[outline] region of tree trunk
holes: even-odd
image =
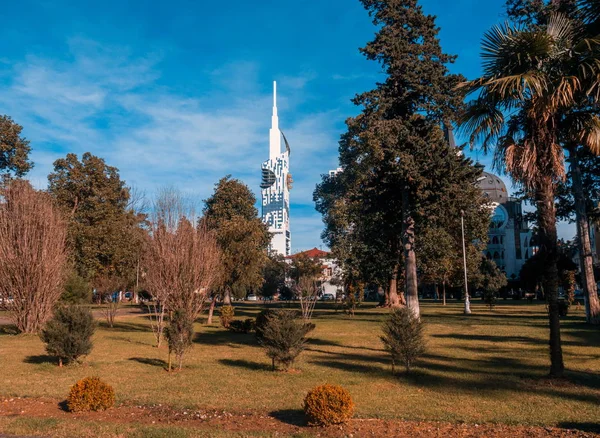
[[[400,299],[399,299],[397,287],[399,266],[396,264],[393,269],[391,277],[389,282],[388,297],[386,301],[386,307],[401,307]]]
[[[444,280],[442,284],[442,289],[443,293],[442,294],[443,306],[446,306],[446,288],[445,286],[446,284]]]
[[[548,311],[550,334],[549,344],[551,364],[550,377],[562,377],[564,372],[564,366],[561,341],[558,296],[558,271],[557,267],[558,253],[556,221],[556,213],[554,201],[554,185],[551,178],[544,178],[536,189],[537,210],[540,247],[539,254],[543,268],[543,285],[548,305]]]
[[[582,279],[585,297],[586,322],[597,325],[600,324],[600,304],[597,293],[597,287],[593,269],[593,259],[590,239],[589,224],[586,209],[586,204],[581,177],[581,171],[577,154],[575,147],[569,148],[572,178],[572,183],[576,216],[578,240]]]
[[[232,301],[231,300],[231,293],[229,288],[226,288],[224,292],[223,301],[223,305],[226,306],[231,306]]]
[[[420,311],[418,297],[417,272],[416,263],[416,256],[414,248],[415,240],[415,223],[413,218],[408,214],[409,210],[409,194],[405,189],[402,194],[403,213],[404,217],[402,225],[402,237],[404,249],[405,275],[406,305],[411,311],[414,317],[420,318]]]
[[[214,296],[211,302],[209,309],[207,323],[208,325],[212,324],[213,320],[213,316],[214,310],[216,303],[217,298],[218,297]]]

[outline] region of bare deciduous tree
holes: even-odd
[[[124,288],[125,281],[120,277],[107,275],[97,278],[94,283],[100,302],[103,303],[103,312],[110,328],[113,328],[115,320],[122,303],[122,292]]]
[[[8,310],[18,330],[27,333],[38,332],[52,315],[52,309],[62,294],[67,259],[66,240],[67,225],[52,200],[46,193],[34,190],[28,182],[16,179],[2,190],[3,199],[0,208],[0,298]]]
[[[193,211],[177,191],[165,188],[158,196],[151,225],[151,233],[144,256],[145,280],[148,290],[154,299],[151,303],[152,326],[159,347],[164,330],[166,312],[179,310],[184,311],[193,321],[199,315],[207,298],[208,292],[220,274],[220,251],[214,236],[204,225],[196,226]]]
[[[301,276],[298,281],[297,288],[300,301],[303,320],[306,322],[310,321],[316,304],[319,288],[317,282],[313,276]]]

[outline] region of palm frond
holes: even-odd
[[[548,81],[544,74],[539,71],[533,70],[521,74],[498,77],[490,80],[485,84],[489,92],[498,95],[501,100],[518,98],[520,101],[532,96],[544,94],[548,87]]]
[[[469,142],[472,148],[477,143],[481,142],[483,151],[487,153],[490,148],[493,141],[500,137],[505,122],[503,113],[491,100],[479,98],[468,103],[465,109],[458,118],[459,130],[469,133]]]
[[[600,155],[600,116],[591,112],[575,112],[567,115],[562,122],[560,127],[562,134],[562,138],[565,143],[573,143],[584,146],[590,150],[594,155]]]
[[[580,0],[579,2],[584,20],[588,23],[591,24],[600,22],[600,0]]]
[[[560,13],[553,13],[549,20],[546,32],[554,41],[554,45],[561,47],[571,47],[575,30],[575,26],[573,21],[565,15]]]

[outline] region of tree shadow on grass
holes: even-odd
[[[151,327],[144,324],[129,323],[123,322],[115,322],[111,328],[106,321],[99,321],[98,326],[103,329],[111,331],[132,332],[151,332]]]
[[[373,374],[383,375],[385,373],[385,369],[381,367],[368,364],[351,362],[346,361],[342,360],[313,360],[309,361],[310,363],[321,366],[335,369],[348,372],[352,372],[364,374],[366,373]]]
[[[30,364],[42,364],[49,363],[57,366],[59,361],[57,357],[56,357],[48,355],[30,355],[30,356],[25,357],[24,362]]]
[[[318,338],[314,338],[308,337],[306,344],[310,346],[326,346],[337,347],[347,349],[352,349],[368,351],[375,351],[380,352],[384,351],[383,349],[369,348],[371,347],[355,346],[345,345],[338,342]],[[314,351],[319,351],[318,349]]]
[[[500,343],[508,343],[508,342],[525,344],[538,346],[546,342],[545,338],[538,338],[526,336],[491,335],[475,334],[462,334],[451,333],[447,334],[432,334],[431,336],[436,338],[461,340],[470,341]],[[591,331],[586,339],[585,334],[579,334],[585,340],[581,341],[562,340],[562,345],[572,346],[591,347],[595,345],[590,340],[594,334]]]
[[[577,422],[562,422],[558,424],[558,427],[568,429],[574,429],[585,432],[594,433],[600,433],[600,423],[584,422],[583,423]]]
[[[17,335],[19,334],[19,330],[17,328],[14,324],[6,324],[8,325],[4,325],[0,326],[0,336],[5,335]]]
[[[196,334],[193,342],[204,345],[222,345],[235,344],[249,346],[259,346],[254,334],[250,334],[236,333],[223,329],[212,330],[202,331]]]
[[[157,367],[161,367],[166,369],[168,365],[167,362],[162,359],[154,358],[130,357],[128,360],[137,362],[143,364]]]
[[[284,423],[296,426],[305,426],[307,425],[306,421],[304,417],[304,412],[300,409],[284,409],[270,412],[269,415],[274,418]]]
[[[241,368],[249,370],[262,371],[272,371],[272,366],[264,363],[255,362],[239,359],[236,360],[232,359],[219,359],[219,363],[229,366]]]

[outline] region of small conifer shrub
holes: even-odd
[[[260,341],[263,335],[263,330],[267,322],[269,317],[273,315],[274,310],[270,309],[264,309],[256,317],[254,326],[255,330],[255,334],[256,338]]]
[[[423,324],[421,320],[413,315],[412,311],[405,307],[401,308],[395,309],[383,325],[383,335],[381,339],[386,350],[390,352],[392,359],[392,373],[396,363],[401,363],[406,367],[406,371],[410,373],[410,367],[418,357],[424,353],[425,349],[425,342],[423,334]]]
[[[174,353],[177,360],[179,369],[182,370],[183,357],[186,351],[192,346],[194,330],[193,329],[193,319],[183,309],[178,309],[172,313],[170,320],[169,326],[165,328],[165,337],[168,343],[169,349],[169,354]],[[169,356],[169,372],[171,369],[171,362]]]
[[[273,371],[276,363],[281,364],[285,370],[289,369],[299,355],[304,349],[306,340],[305,335],[314,328],[314,324],[306,324],[299,317],[298,313],[291,310],[279,309],[274,311],[266,318],[266,322],[262,328],[262,334],[259,341],[266,350],[266,355],[272,359]]]
[[[91,338],[95,330],[96,325],[90,310],[85,307],[70,305],[72,306],[61,307],[56,310],[52,319],[48,321],[46,325],[40,334],[40,338],[46,345],[46,351],[51,355],[58,357],[60,367],[63,363],[70,363],[79,359],[81,356],[89,354],[93,346]]]
[[[222,306],[220,309],[220,321],[221,325],[225,328],[229,328],[229,326],[234,317],[235,314],[234,307],[229,305],[225,305],[227,306]]]
[[[483,294],[483,299],[487,306],[488,306],[489,310],[493,310],[493,309],[497,303],[497,294],[495,291],[489,290],[485,290]]]
[[[310,425],[321,426],[325,426],[344,423],[352,418],[354,410],[354,404],[348,391],[342,387],[337,385],[324,384],[313,389],[306,396],[304,402],[304,411],[307,421]]]
[[[109,385],[103,382],[97,377],[88,377],[79,381],[71,387],[69,395],[67,399],[67,406],[69,411],[74,412],[82,412],[106,410],[114,405],[115,399],[115,394],[113,388]]]
[[[249,318],[243,320],[232,320],[228,328],[230,330],[237,333],[242,333],[247,334],[254,330],[255,323],[253,319]]]

